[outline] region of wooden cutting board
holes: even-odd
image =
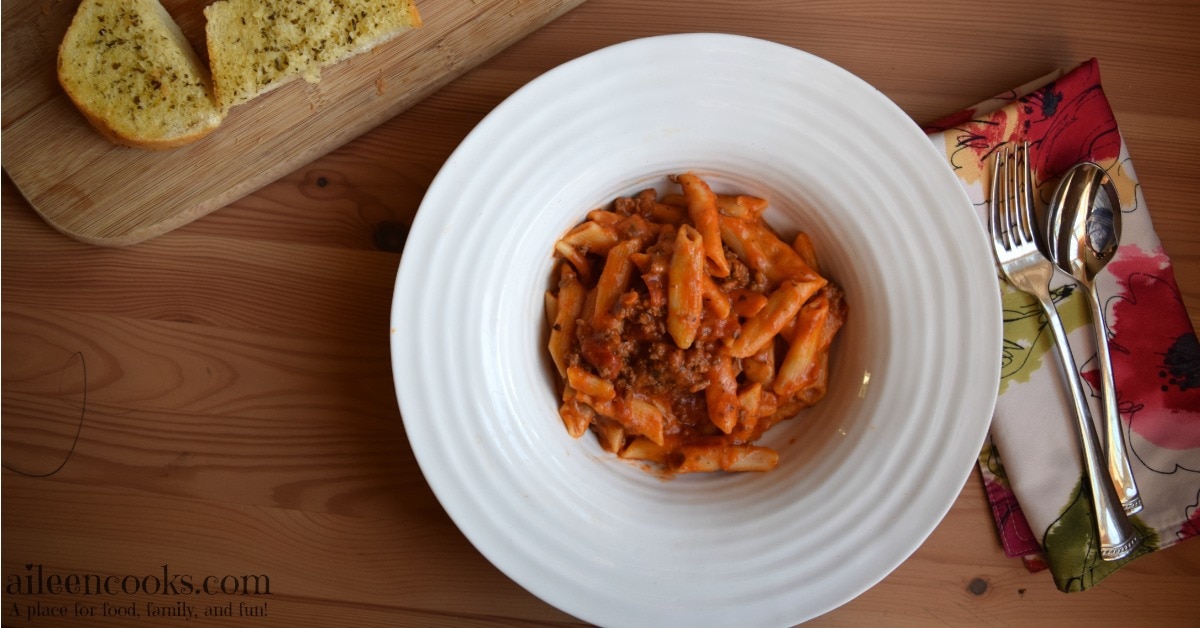
[[[424,26],[322,72],[320,83],[297,81],[232,110],[221,127],[201,141],[172,151],[150,151],[113,145],[93,130],[56,84],[56,50],[78,4],[77,0],[5,0],[2,10],[2,166],[34,208],[51,226],[81,241],[103,245],[128,245],[151,238],[193,221],[277,179],[385,121],[534,30],[581,4],[584,0],[417,0]],[[199,52],[204,51],[204,9],[212,0],[162,0]]]

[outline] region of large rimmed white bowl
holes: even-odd
[[[933,146],[904,112],[871,86],[826,61],[786,46],[738,36],[691,33],[629,41],[566,63],[520,89],[490,114],[448,159],[420,206],[398,273],[391,324],[394,375],[405,428],[426,479],[463,534],[499,569],[543,600],[584,620],[604,625],[787,625],[838,607],[882,579],[920,545],[952,505],[972,467],[990,420],[999,374],[1000,308],[994,271],[982,229],[965,193]],[[851,311],[834,351],[830,393],[818,407],[769,431],[763,442],[781,450],[781,464],[769,474],[688,476],[666,481],[602,452],[592,436],[571,440],[559,420],[542,310],[554,241],[589,210],[687,169],[702,174],[719,190],[749,192],[772,200],[767,220],[784,232],[802,228],[814,237],[827,274],[844,288]]]

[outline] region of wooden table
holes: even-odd
[[[1104,5],[1080,1],[1012,2],[995,15],[975,4],[921,1],[766,2],[590,0],[379,127],[231,205],[180,229],[129,248],[100,248],[70,240],[42,223],[6,177],[3,184],[3,564],[5,585],[35,572],[122,577],[133,576],[179,588],[210,584],[219,594],[182,598],[196,607],[267,616],[211,620],[210,625],[484,625],[573,624],[576,620],[530,595],[489,564],[452,525],[425,482],[408,447],[391,382],[387,335],[390,298],[406,230],[432,177],[465,134],[498,102],[543,71],[603,46],[641,36],[684,31],[730,31],[783,42],[827,58],[875,85],[921,123],[1094,55],[1194,324],[1200,328],[1200,212],[1195,211],[1196,155],[1200,132],[1200,6],[1187,3]],[[1045,572],[1031,574],[999,548],[978,477],[971,476],[950,513],[923,546],[883,582],[814,625],[1193,625],[1200,613],[1200,542],[1193,541],[1141,559],[1084,594],[1059,594]],[[4,625],[62,626],[61,619],[12,617],[43,601],[46,610],[116,612],[137,600],[141,620],[98,625],[182,625],[145,617],[145,600],[173,608],[181,597],[4,595]],[[271,595],[225,595],[218,591],[264,585],[244,575],[268,576]]]

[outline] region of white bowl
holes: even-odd
[[[405,428],[425,477],[456,525],[491,562],[530,592],[579,619],[603,625],[789,625],[842,605],[886,576],[922,543],[954,502],[974,464],[989,422],[998,387],[1001,309],[990,251],[974,210],[948,166],[917,126],[885,96],[853,75],[805,52],[761,40],[718,34],[688,34],[629,41],[574,60],[537,78],[497,107],[447,160],[421,205],[404,252],[394,295],[391,341],[395,380]],[[815,241],[825,273],[844,289],[850,317],[833,348],[829,394],[818,406],[770,430],[761,442],[780,451],[779,467],[766,474],[708,474],[664,479],[602,451],[592,435],[570,439],[559,418],[553,368],[547,354],[543,294],[550,282],[552,243],[592,209],[687,170],[698,172],[719,191],[741,191],[770,199],[766,220],[785,232],[803,228]]]

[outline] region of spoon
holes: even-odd
[[[1050,201],[1048,223],[1050,258],[1058,267],[1075,278],[1084,288],[1093,318],[1098,360],[1100,368],[1105,441],[1104,446],[1110,475],[1125,512],[1132,515],[1142,509],[1142,503],[1125,450],[1122,426],[1115,393],[1104,308],[1098,294],[1095,278],[1116,253],[1120,239],[1121,217],[1119,198],[1115,186],[1105,170],[1095,163],[1083,162],[1075,166],[1063,177]]]

